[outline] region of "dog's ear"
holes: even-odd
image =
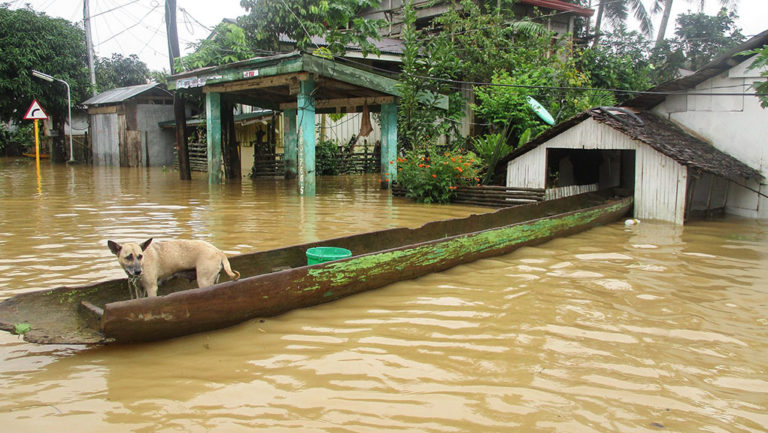
[[[122,246],[114,241],[108,240],[108,246],[111,252],[115,255],[119,255],[120,252],[122,248]]]
[[[153,238],[149,238],[149,239],[145,241],[145,242],[140,245],[143,252],[144,251],[145,251],[150,244],[152,242]]]

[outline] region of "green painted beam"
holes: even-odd
[[[297,130],[298,168],[297,166],[299,195],[304,196],[314,196],[316,188],[315,169],[315,110],[313,93],[314,87],[314,79],[312,75],[308,79],[300,82],[300,90],[297,99]]]
[[[221,95],[218,93],[208,93],[206,96],[206,116],[208,169],[209,184],[220,184],[222,181],[222,130],[221,104]]]
[[[290,179],[297,177],[297,109],[287,109],[283,112],[284,126],[284,150],[285,172],[285,178]]]
[[[362,87],[374,90],[390,95],[397,96],[402,96],[397,86],[400,81],[386,77],[330,60],[306,54],[303,55],[304,70],[325,77]],[[448,110],[448,97],[443,95],[437,95],[429,94],[420,97],[420,102],[427,104],[431,104],[438,108]]]
[[[265,58],[257,58],[220,66],[200,69],[174,75],[168,81],[168,90],[182,90],[200,88],[207,84],[217,84],[246,79],[277,75],[288,73],[301,72],[303,65],[302,56],[296,52],[289,55],[282,55]]]
[[[381,172],[381,187],[384,189],[388,188],[392,182],[396,181],[397,171],[397,103],[383,104],[381,107],[381,158],[380,162]]]

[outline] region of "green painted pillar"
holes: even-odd
[[[221,93],[206,93],[206,117],[207,139],[207,156],[209,184],[220,184],[222,181],[222,140]]]
[[[312,95],[314,88],[314,80],[312,74],[308,79],[300,82],[300,91],[297,98],[297,126],[298,130],[297,135],[298,165],[297,169],[298,173],[298,191],[300,196],[314,196],[316,187],[315,170],[315,110],[314,99]]]
[[[389,104],[382,104],[381,109],[381,159],[380,163],[381,171],[381,185],[382,189],[387,189],[392,182],[396,181],[397,171],[397,103],[391,103]]]
[[[284,128],[284,152],[285,174],[285,179],[292,179],[297,177],[297,109],[287,109],[283,112]]]

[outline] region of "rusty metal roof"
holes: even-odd
[[[632,139],[648,145],[663,154],[673,159],[684,166],[691,167],[729,179],[742,178],[764,178],[759,172],[730,155],[723,152],[701,139],[685,131],[681,127],[670,121],[647,111],[641,111],[634,114],[643,122],[640,124],[616,115],[610,115],[599,109],[590,109],[552,127],[525,145],[513,151],[498,163],[506,169],[506,163],[526,153],[587,119],[592,118],[599,123],[609,126],[623,133]]]
[[[155,94],[163,93],[172,96],[172,94],[161,87],[159,83],[149,83],[140,85],[116,88],[98,94],[88,99],[82,103],[82,105],[89,106],[113,104],[121,103],[127,100],[151,91]]]

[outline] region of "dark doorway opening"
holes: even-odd
[[[547,175],[546,188],[552,188],[579,185],[587,185],[596,184],[599,189],[618,187],[632,191],[634,190],[635,172],[635,150],[596,150],[549,148],[547,152]]]

